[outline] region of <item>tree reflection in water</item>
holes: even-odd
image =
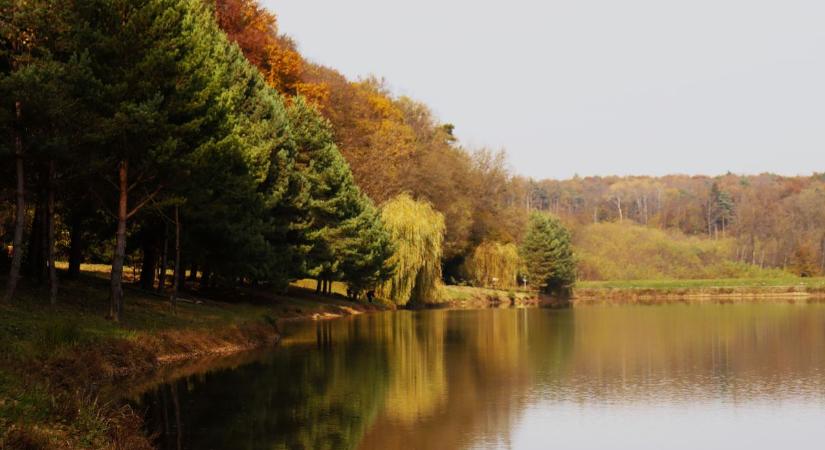
[[[563,311],[531,309],[401,312],[362,316],[342,320],[293,325],[281,346],[256,361],[236,368],[215,370],[160,386],[142,396],[141,405],[147,412],[147,427],[157,435],[158,446],[165,449],[352,449],[373,450],[418,449],[508,448],[517,424],[538,405],[574,403],[580,407],[612,403],[652,405],[694,403],[708,400],[739,401],[825,396],[825,305],[677,305],[654,307],[586,307]]]

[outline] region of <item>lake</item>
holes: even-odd
[[[642,306],[586,306],[569,309],[493,309],[469,311],[404,311],[366,315],[331,321],[289,324],[281,344],[242,363],[209,370],[154,387],[135,403],[146,412],[148,430],[157,434],[157,445],[164,449],[360,449],[364,450],[539,449],[820,449],[825,447],[825,304],[762,303]]]

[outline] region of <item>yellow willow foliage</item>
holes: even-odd
[[[446,316],[442,314],[434,314],[420,320],[410,315],[401,315],[396,318],[391,333],[388,337],[388,363],[390,370],[390,380],[386,395],[386,403],[389,407],[388,415],[397,421],[410,426],[414,425],[424,417],[430,416],[441,407],[447,398],[447,377],[445,348],[444,344],[446,332]]]
[[[445,225],[443,215],[434,209],[429,203],[415,200],[407,194],[401,194],[384,204],[382,208],[382,219],[391,236],[396,248],[390,263],[394,265],[395,271],[393,277],[380,288],[380,295],[401,305],[411,302],[421,302],[437,300],[441,277],[441,267],[442,247]]]
[[[518,270],[521,264],[518,249],[515,244],[505,244],[497,242],[484,242],[477,247],[465,263],[465,271],[476,286],[486,287],[507,288],[517,287],[517,278]]]

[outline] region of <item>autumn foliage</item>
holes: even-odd
[[[215,14],[219,25],[231,40],[239,46],[248,60],[260,70],[269,84],[283,94],[290,95],[300,94],[316,105],[323,105],[328,97],[328,88],[322,83],[306,82],[308,65],[297,50],[294,42],[286,36],[279,35],[276,16],[254,0],[215,0]]]
[[[444,255],[455,275],[462,259],[487,238],[514,243],[520,236],[526,222],[526,213],[514,190],[513,177],[507,169],[505,155],[484,150],[472,152],[459,146],[450,124],[441,123],[425,105],[406,97],[395,97],[388,90],[383,80],[372,78],[352,81],[333,69],[308,62],[302,57],[291,39],[278,33],[276,18],[253,0],[218,0],[217,12],[221,26],[265,76],[270,85],[286,95],[301,94],[332,123],[335,142],[347,160],[357,185],[378,205],[404,192],[429,202],[445,216],[446,228]]]

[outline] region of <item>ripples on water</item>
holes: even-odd
[[[534,309],[504,310],[398,312],[292,326],[281,346],[253,362],[229,369],[217,369],[153,388],[136,403],[147,412],[147,423],[161,448],[214,449],[350,449],[373,450],[414,449],[728,449],[825,449],[825,305],[756,304],[752,305],[587,306],[563,311]]]

